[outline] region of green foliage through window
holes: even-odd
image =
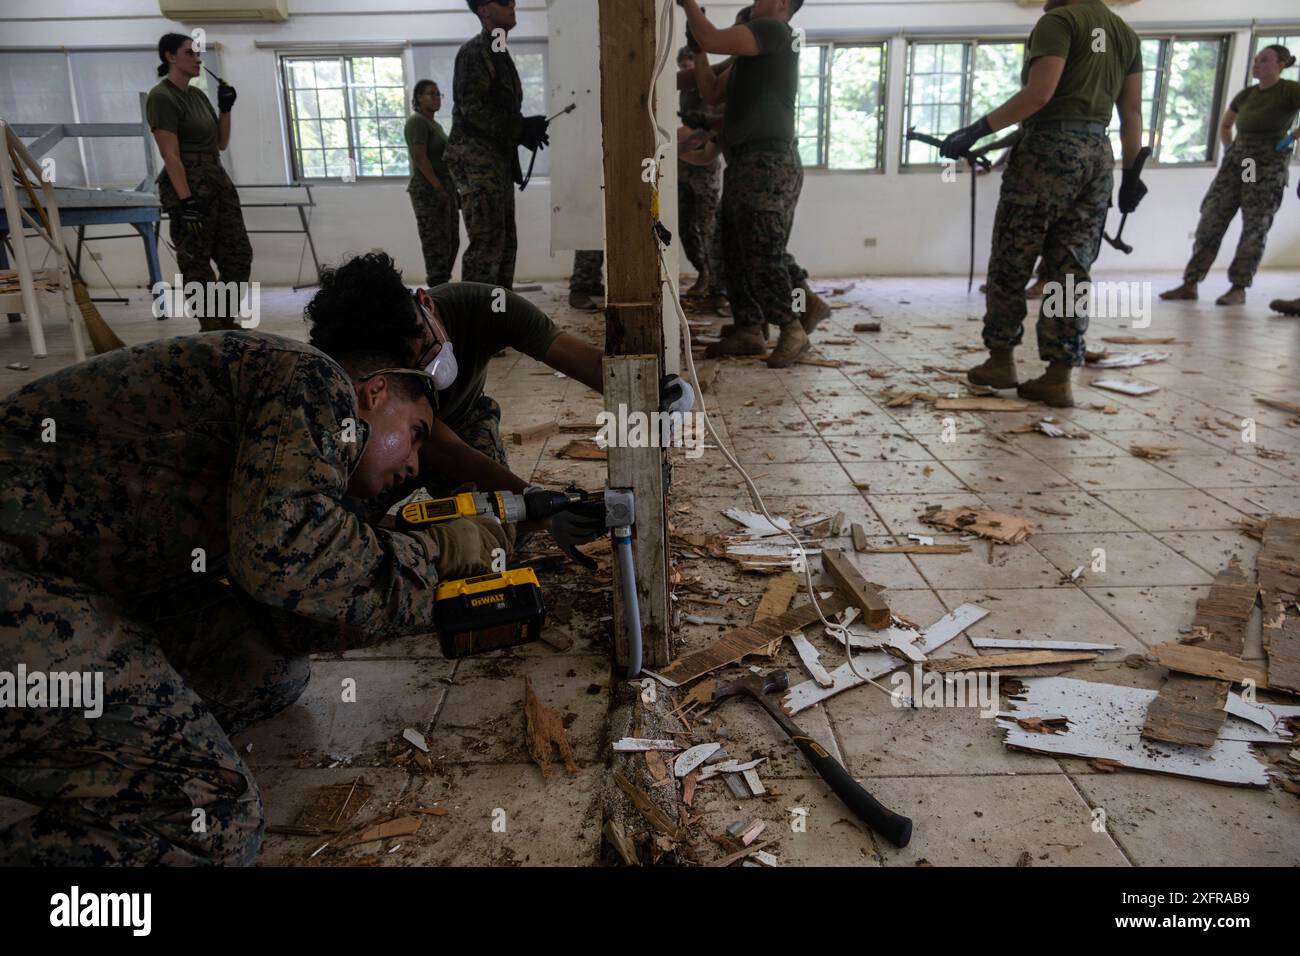
[[[800,51],[798,96],[796,106],[796,139],[803,164],[807,167],[820,167],[837,170],[874,170],[882,167],[886,53],[884,43],[845,44],[805,42]]]
[[[298,176],[308,178],[407,176],[411,172],[403,132],[410,99],[401,55],[337,55],[315,57],[283,57],[282,62],[294,166]]]

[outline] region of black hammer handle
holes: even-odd
[[[910,841],[912,830],[912,821],[908,818],[892,812],[881,804],[856,781],[849,774],[845,768],[814,740],[804,735],[798,735],[791,738],[838,797],[861,819],[873,830],[882,835],[898,848],[906,847]]]
[[[759,702],[780,725],[838,797],[872,829],[900,848],[908,846],[912,831],[912,820],[888,810],[866,791],[819,743],[802,732],[791,720],[766,698],[758,697]]]

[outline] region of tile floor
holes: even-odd
[[[777,514],[844,512],[878,542],[930,529],[916,519],[928,505],[981,504],[1033,517],[1040,529],[1024,544],[956,555],[863,555],[855,559],[870,579],[887,587],[891,607],[924,625],[967,600],[991,610],[971,635],[1109,641],[1121,649],[1064,671],[1084,679],[1159,687],[1162,669],[1126,666],[1123,659],[1178,636],[1213,576],[1234,554],[1251,567],[1258,546],[1234,525],[1247,517],[1296,512],[1300,488],[1300,419],[1256,402],[1258,396],[1300,403],[1300,321],[1270,314],[1267,301],[1300,290],[1300,273],[1261,274],[1247,307],[1159,303],[1143,336],[1176,336],[1168,362],[1132,369],[1077,373],[1075,409],[937,415],[924,406],[884,408],[884,388],[963,393],[952,369],[978,362],[980,301],[956,278],[860,278],[814,337],[819,355],[844,364],[773,372],[749,358],[725,361],[707,401],[713,417]],[[317,661],[309,689],[296,706],[238,737],[261,783],[270,824],[289,825],[319,786],[365,777],[374,788],[367,808],[444,807],[416,836],[311,858],[319,839],[268,834],[260,860],[265,864],[334,865],[377,856],[381,864],[590,864],[602,861],[600,799],[609,744],[606,723],[612,681],[599,584],[568,565],[549,598],[558,606],[548,626],[575,639],[562,654],[545,644],[458,662],[444,661],[432,639],[417,638]],[[879,690],[859,687],[799,715],[800,721],[887,805],[915,819],[914,842],[902,852],[863,832],[767,718],[737,701],[696,726],[702,740],[724,738],[733,754],[765,755],[766,797],[737,802],[720,782],[703,784],[697,802],[703,851],[733,819],[762,817],[785,865],[1012,865],[1027,854],[1032,865],[1300,864],[1300,800],[1276,788],[1253,792],[1146,774],[1100,772],[1086,763],[1007,751],[993,723],[968,710],[896,710]],[[490,391],[504,407],[504,431],[550,419],[591,423],[601,406],[597,396],[512,352],[492,362]],[[673,521],[682,531],[721,531],[723,508],[747,505],[739,479],[713,449],[696,461],[675,454]],[[522,686],[527,675],[543,702],[562,711],[580,771],[544,780],[523,749]],[[557,459],[568,434],[509,449],[514,468],[541,483],[603,484],[604,464]],[[749,603],[683,608],[745,624],[766,581],[706,559],[679,561],[682,574]],[[0,363],[27,362],[28,372],[0,368],[0,393],[72,361],[67,327],[48,321],[51,358],[32,361],[22,326],[0,324]],[[190,331],[181,320],[153,321],[139,292],[132,304],[101,309],[128,343]],[[303,338],[300,310],[311,291],[266,290],[262,329]],[[532,297],[568,330],[599,341],[601,319],[564,308],[562,287],[550,283]],[[427,734],[432,768],[393,764],[401,732],[408,725]],[[1049,414],[1078,438],[1003,434]],[[1116,377],[1160,385],[1147,397],[1097,390],[1095,380]],[[682,652],[711,642],[722,627],[685,624],[678,633]],[[1163,461],[1139,460],[1128,451],[1135,443],[1175,448]],[[1089,338],[1133,333],[1114,320],[1095,320]],[[837,646],[809,628],[827,663],[839,665]],[[1042,365],[1028,346],[1017,353],[1023,378]],[[339,688],[346,677],[357,681],[358,701],[344,707]],[[785,646],[776,661],[802,681],[800,663]],[[1125,277],[1162,289],[1176,281],[1167,274]],[[880,333],[853,333],[852,324],[870,317],[883,321]],[[974,652],[963,635],[939,655]],[[1241,440],[1245,417],[1256,423],[1256,442]],[[1076,583],[1060,583],[1079,564],[1089,568]],[[1259,654],[1257,614],[1247,656]],[[575,590],[601,599],[572,605]],[[1097,807],[1105,811],[1106,827],[1093,827]]]

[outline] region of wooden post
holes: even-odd
[[[599,0],[602,143],[605,196],[607,299],[606,317],[605,406],[617,419],[639,412],[651,417],[658,409],[658,384],[663,368],[664,347],[660,268],[651,212],[654,185],[645,177],[646,161],[655,158],[655,133],[649,114],[654,66],[656,0]],[[668,594],[669,556],[663,482],[665,449],[654,447],[609,447],[609,483],[612,488],[632,488],[636,499],[634,553],[642,629],[644,666],[655,670],[671,660]],[[618,586],[614,589],[615,662],[625,665],[627,652],[624,606]]]

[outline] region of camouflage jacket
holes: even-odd
[[[484,144],[503,154],[511,153],[519,143],[522,129],[522,85],[513,60],[508,50],[492,51],[493,37],[488,31],[482,31],[459,48],[454,67],[452,127],[448,142],[452,146],[470,142]]]
[[[349,377],[340,366],[313,347],[273,335],[238,331],[171,338],[109,353],[40,378],[0,401],[0,541],[19,551],[26,566],[74,579],[138,609],[204,580],[228,578],[257,601],[311,620],[359,629],[371,639],[430,631],[437,545],[427,536],[372,529],[345,496],[349,476],[360,460],[367,436]],[[202,548],[206,571],[195,573],[198,549]]]

